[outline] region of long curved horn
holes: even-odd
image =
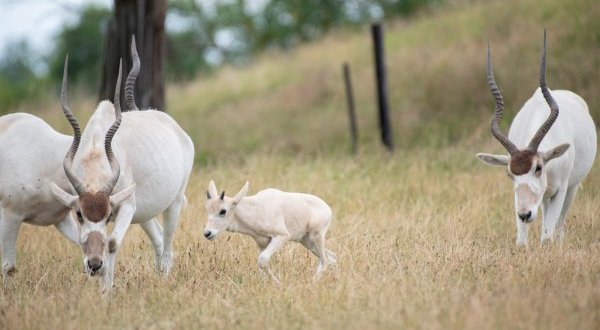
[[[540,87],[543,95],[550,108],[550,114],[544,123],[540,127],[530,142],[528,148],[529,150],[538,152],[537,150],[541,142],[550,129],[553,124],[557,118],[559,114],[559,108],[556,102],[552,96],[547,86],[545,77],[546,65],[546,30],[544,30],[544,35],[543,48],[541,60],[540,73]]]
[[[504,108],[503,96],[496,83],[493,74],[491,58],[491,52],[489,43],[488,42],[487,61],[487,78],[489,87],[494,97],[496,104],[495,114],[492,118],[491,122],[490,127],[491,132],[496,139],[502,144],[511,156],[519,150],[508,138],[501,130],[499,126],[498,121],[502,119]]]
[[[120,175],[120,167],[118,161],[114,155],[112,149],[112,140],[121,123],[122,116],[120,104],[121,70],[122,72],[122,58],[119,64],[119,71],[115,89],[114,104],[116,119],[107,132],[105,138],[105,152],[111,167],[112,173],[112,177],[101,190],[101,191],[110,195],[118,180]]]
[[[125,92],[125,97],[128,111],[134,110],[139,111],[139,110],[135,102],[134,92],[135,88],[135,83],[140,70],[140,60],[137,52],[135,40],[135,35],[132,35],[131,48],[132,63],[132,68],[127,77],[124,90]]]
[[[85,193],[86,189],[81,181],[74,172],[72,168],[73,159],[78,149],[81,137],[81,131],[79,123],[71,111],[67,103],[67,92],[68,54],[65,59],[61,92],[61,104],[63,112],[72,127],[74,132],[73,141],[70,148],[65,157],[63,163],[63,168],[68,179],[74,188],[78,195]]]

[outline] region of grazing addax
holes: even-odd
[[[194,150],[192,140],[170,116],[163,112],[155,110],[135,111],[120,114],[120,91],[121,69],[119,67],[114,106],[108,101],[102,101],[92,115],[83,134],[64,97],[62,104],[64,113],[74,130],[73,144],[64,159],[64,171],[77,194],[73,195],[58,186],[53,186],[54,196],[65,205],[81,213],[80,239],[88,272],[92,275],[102,275],[102,292],[110,292],[113,285],[113,276],[117,252],[130,224],[139,223],[149,237],[155,249],[157,268],[166,275],[172,266],[172,242],[182,207],[185,203],[185,191],[193,164]],[[115,221],[112,233],[107,235],[107,221]],[[164,229],[159,224],[156,217],[162,213]],[[66,63],[63,84],[63,93],[66,94]]]
[[[2,260],[2,274],[5,281],[16,268],[16,243],[21,224],[26,223],[41,226],[54,225],[63,235],[79,246],[79,229],[69,208],[55,198],[49,185],[52,181],[65,191],[72,189],[63,169],[63,158],[74,138],[57,132],[42,119],[28,113],[14,113],[0,117],[0,178],[0,236]],[[139,57],[132,47],[133,66],[128,76],[125,86],[127,104],[129,109],[137,110],[133,98],[133,87],[140,68]],[[61,97],[66,98],[64,92]],[[135,47],[134,40],[132,46]]]
[[[54,225],[63,235],[78,245],[78,228],[68,208],[54,198],[49,184],[54,181],[62,190],[70,190],[70,184],[62,169],[62,159],[73,139],[69,136],[58,133],[43,120],[35,116],[24,113],[15,113],[0,117],[0,237],[2,257],[2,274],[5,282],[9,276],[16,268],[16,244],[19,231],[22,223],[43,226]]]
[[[211,241],[224,231],[237,232],[251,236],[257,243],[260,251],[258,262],[259,268],[269,274],[274,281],[278,282],[268,266],[271,256],[281,248],[286,241],[298,241],[319,258],[318,265],[315,278],[319,278],[325,268],[336,264],[336,255],[325,247],[325,239],[332,217],[332,210],[324,201],[313,195],[298,193],[285,192],[272,188],[263,190],[253,196],[246,197],[249,185],[248,181],[244,186],[233,198],[227,197],[224,191],[219,195],[215,184],[213,180],[208,185],[207,198],[205,206],[209,218],[205,228],[204,236]]]
[[[527,245],[528,224],[536,218],[538,208],[542,208],[542,221],[541,242],[552,241],[557,228],[560,242],[564,240],[566,214],[575,197],[578,187],[591,168],[595,158],[597,146],[595,126],[583,99],[570,91],[562,90],[550,91],[547,86],[545,77],[546,61],[546,32],[544,38],[540,72],[540,87],[518,112],[511,125],[508,138],[501,132],[498,122],[502,117],[504,108],[503,97],[493,77],[490,51],[488,45],[488,83],[496,102],[496,110],[491,122],[491,132],[507,151],[509,155],[476,154],[478,158],[488,165],[507,166],[507,173],[513,182],[518,245]]]

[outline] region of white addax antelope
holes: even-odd
[[[121,68],[119,68],[114,106],[108,101],[101,101],[82,134],[76,119],[72,114],[64,97],[62,104],[64,113],[74,130],[73,144],[64,159],[64,171],[77,194],[73,195],[57,185],[53,186],[53,193],[58,200],[81,214],[80,240],[85,257],[85,264],[90,275],[103,275],[102,292],[110,292],[113,284],[113,275],[117,251],[131,223],[139,223],[149,237],[155,249],[157,268],[167,275],[172,265],[172,242],[182,207],[186,200],[184,195],[193,164],[194,150],[192,140],[170,116],[161,111],[151,110],[120,113],[120,92]],[[108,237],[107,224],[110,219],[115,221],[112,233]],[[63,93],[66,94],[67,68],[66,62],[63,83]],[[163,213],[164,231],[156,217]]]
[[[542,224],[541,243],[554,239],[555,229],[558,229],[560,243],[564,240],[565,231],[564,226],[567,212],[575,197],[578,187],[591,168],[595,158],[597,146],[595,126],[583,99],[570,91],[563,90],[549,91],[545,80],[546,58],[546,32],[544,38],[540,72],[540,86],[517,114],[511,125],[508,138],[501,132],[498,122],[502,117],[504,106],[502,95],[493,78],[490,50],[488,45],[488,83],[496,102],[496,110],[491,122],[491,132],[507,151],[509,155],[476,154],[478,158],[487,165],[507,166],[507,173],[513,182],[518,245],[527,245],[528,224],[535,219],[539,206],[542,210]]]
[[[271,256],[281,248],[286,241],[298,241],[319,258],[318,265],[315,278],[319,278],[325,268],[336,264],[336,257],[333,252],[325,248],[325,239],[332,217],[332,210],[324,201],[313,195],[298,193],[285,192],[272,188],[263,190],[252,196],[246,197],[249,185],[248,181],[244,186],[233,198],[227,197],[224,191],[219,195],[215,184],[213,180],[208,185],[206,207],[208,219],[203,236],[212,241],[223,231],[237,232],[251,236],[256,242],[260,250],[258,261],[259,268],[269,274],[274,281],[278,282],[268,266]]]
[[[79,243],[77,226],[70,214],[69,209],[55,199],[50,188],[50,182],[54,182],[65,191],[71,188],[62,168],[62,159],[72,140],[72,137],[58,133],[43,120],[33,115],[22,113],[15,113],[0,117],[0,235],[2,258],[2,273],[5,283],[10,275],[16,268],[16,242],[21,224],[26,223],[41,226],[53,225],[67,238],[77,244]]]
[[[55,198],[50,187],[51,181],[67,192],[72,189],[63,169],[64,156],[74,138],[57,132],[42,119],[28,113],[14,113],[0,117],[0,234],[3,280],[6,281],[8,277],[16,268],[16,244],[19,231],[22,223],[44,226],[54,225],[69,240],[79,245],[79,229],[70,212],[69,208]],[[136,51],[132,54],[134,64],[125,84],[126,98],[128,108],[137,110],[133,96],[133,89],[140,65]],[[64,88],[60,98],[66,97]]]

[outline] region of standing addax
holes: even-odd
[[[4,282],[8,281],[8,276],[16,270],[16,244],[19,231],[22,223],[43,226],[53,225],[64,235],[75,244],[79,242],[77,225],[73,219],[70,210],[54,198],[49,184],[54,181],[61,189],[70,190],[70,185],[62,168],[62,160],[72,141],[72,137],[58,133],[43,120],[35,116],[24,113],[15,113],[0,117],[0,236],[2,259],[2,273]]]
[[[324,201],[314,195],[286,192],[271,188],[263,190],[253,196],[246,197],[249,185],[248,181],[244,186],[233,198],[227,197],[224,191],[219,195],[215,184],[213,180],[208,185],[207,198],[205,206],[209,218],[205,228],[204,235],[207,239],[212,240],[225,231],[237,232],[251,236],[257,242],[260,252],[258,259],[258,265],[261,270],[270,275],[274,281],[279,282],[269,268],[270,257],[281,248],[286,241],[298,241],[314,254],[319,260],[315,278],[319,278],[326,267],[336,265],[336,255],[325,247],[325,239],[332,217],[332,210]]]
[[[557,228],[560,242],[564,240],[566,214],[575,197],[578,187],[590,170],[594,162],[597,146],[595,126],[583,99],[570,91],[562,90],[550,91],[547,86],[545,77],[546,61],[546,32],[544,38],[540,72],[540,86],[517,114],[511,125],[508,137],[500,130],[498,121],[502,118],[504,107],[503,97],[495,82],[492,70],[490,50],[488,45],[488,83],[496,102],[496,110],[491,122],[491,133],[504,147],[509,155],[476,154],[478,158],[488,165],[507,166],[507,173],[514,184],[515,215],[517,230],[517,245],[527,245],[528,224],[534,220],[541,205],[542,220],[541,243],[553,240]]]
[[[121,71],[120,67],[116,86],[114,107],[109,101],[101,101],[82,134],[78,122],[67,105],[66,98],[62,99],[63,112],[75,131],[73,142],[64,159],[64,171],[77,194],[73,195],[59,186],[53,186],[53,193],[57,199],[80,214],[80,238],[88,273],[102,276],[102,290],[109,293],[112,288],[116,254],[131,223],[139,223],[150,239],[155,249],[157,268],[166,275],[172,266],[172,242],[182,207],[185,203],[185,191],[193,164],[194,148],[191,139],[171,117],[163,112],[155,110],[136,111],[121,113],[120,104],[120,91]],[[66,94],[67,69],[66,62],[62,91]],[[110,220],[115,222],[112,233],[107,235],[107,225]],[[164,230],[155,217],[162,213]]]

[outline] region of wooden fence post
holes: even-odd
[[[373,46],[375,61],[375,66],[377,85],[378,104],[379,114],[379,122],[381,133],[381,138],[384,145],[388,151],[393,152],[393,143],[391,125],[389,118],[389,111],[387,95],[387,86],[384,56],[383,33],[382,27],[380,23],[374,23],[371,27],[373,42]]]
[[[354,99],[351,79],[350,72],[350,68],[348,63],[343,63],[343,74],[344,78],[347,101],[349,119],[351,139],[351,149],[353,154],[357,154],[357,136],[358,134],[357,129],[357,125],[356,121]]]

